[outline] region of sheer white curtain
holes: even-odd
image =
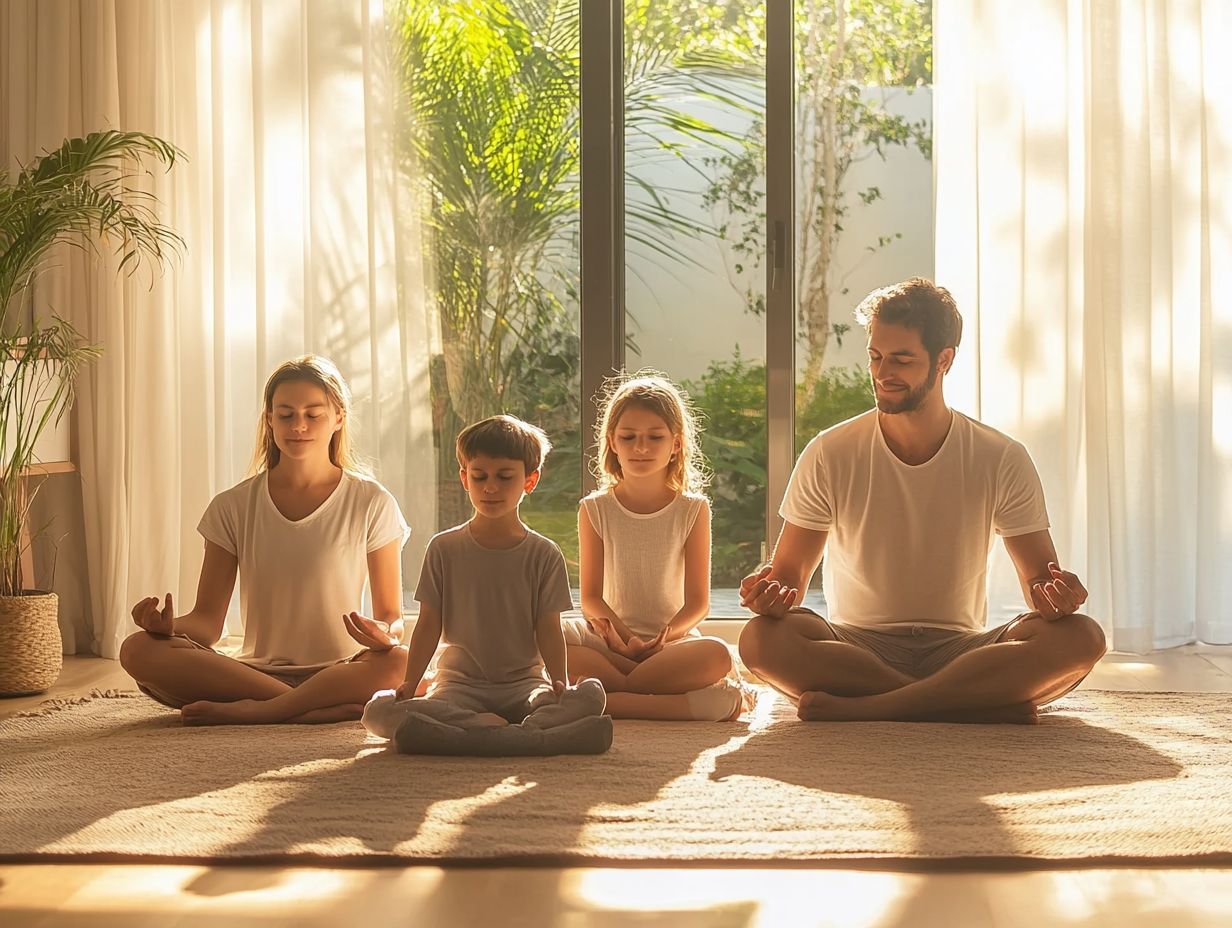
[[[135,598],[171,589],[183,610],[191,609],[203,546],[195,525],[212,495],[244,478],[251,458],[264,379],[282,359],[309,351],[330,355],[349,379],[356,399],[356,441],[416,529],[403,564],[414,568],[435,522],[431,413],[428,401],[427,332],[416,232],[404,217],[415,214],[397,169],[394,147],[394,110],[380,0],[214,0],[8,0],[0,24],[5,86],[0,97],[0,129],[10,165],[73,136],[106,127],[153,132],[183,148],[188,160],[149,182],[166,207],[164,216],[187,240],[186,256],[166,276],[116,279],[114,268],[67,254],[64,267],[41,284],[36,305],[59,309],[106,352],[83,380],[76,410],[77,458],[82,478],[95,651],[112,658],[131,627],[127,613]]]
[[[950,387],[955,405],[1024,440],[1041,469],[1061,558],[1087,579],[1090,611],[1104,622],[1117,649],[1142,652],[1192,641],[1232,643],[1232,54],[1232,4],[1216,0],[935,0],[936,279],[953,290],[968,324]],[[1003,562],[996,569],[998,602],[1012,599],[1012,582]]]

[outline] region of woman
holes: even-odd
[[[366,702],[377,690],[396,687],[405,673],[406,649],[396,645],[401,622],[401,550],[410,532],[392,495],[360,469],[349,440],[350,392],[336,366],[326,358],[310,355],[284,362],[267,380],[251,477],[214,498],[197,528],[206,541],[194,610],[176,617],[172,596],[143,598],[131,612],[140,629],[121,645],[120,662],[147,695],[182,712],[183,723],[191,725],[288,722],[319,723],[358,719]],[[244,638],[240,652],[232,658],[213,649],[221,634],[238,571]],[[357,613],[366,581],[371,591],[373,619]]]

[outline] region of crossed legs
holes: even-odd
[[[746,665],[763,679],[797,701],[802,720],[888,720],[1002,722],[1034,722],[1037,707],[1061,695],[1083,678],[1106,651],[1104,636],[1097,622],[1080,613],[1049,622],[1035,615],[1019,619],[996,642],[965,653],[935,673],[918,681],[891,667],[864,649],[837,640],[826,622],[810,613],[794,612],[780,620],[758,615],[746,625],[739,646]]]
[[[297,722],[318,723],[358,720],[368,699],[378,690],[397,686],[405,672],[406,648],[395,648],[384,652],[366,651],[352,661],[324,668],[295,688],[274,677],[183,638],[165,638],[142,631],[130,636],[121,646],[120,659],[122,666],[136,681],[182,708],[182,720],[188,725]]]
[[[679,641],[639,663],[621,655],[582,645],[569,645],[568,662],[571,678],[594,677],[602,682],[607,693],[607,712],[614,718],[660,720],[694,720],[700,718],[720,718],[733,711],[731,703],[739,710],[739,694],[706,692],[727,677],[732,667],[731,656],[725,643],[715,638],[699,637]]]

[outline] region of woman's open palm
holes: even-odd
[[[399,644],[382,624],[357,612],[353,611],[343,615],[343,622],[349,634],[361,645],[375,651],[387,651]]]

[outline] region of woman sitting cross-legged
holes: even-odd
[[[266,384],[253,476],[214,498],[198,526],[206,545],[194,610],[176,617],[171,594],[143,599],[133,607],[132,617],[141,630],[124,640],[119,661],[144,692],[168,706],[181,709],[183,722],[190,725],[289,722],[318,723],[360,719],[364,705],[377,690],[395,688],[405,673],[406,649],[395,644],[401,621],[401,549],[410,534],[394,496],[359,468],[348,440],[349,389],[330,360],[310,355],[281,364]],[[220,638],[238,572],[244,636],[240,653],[233,659],[212,648]],[[357,613],[366,581],[370,587],[374,619]]]

